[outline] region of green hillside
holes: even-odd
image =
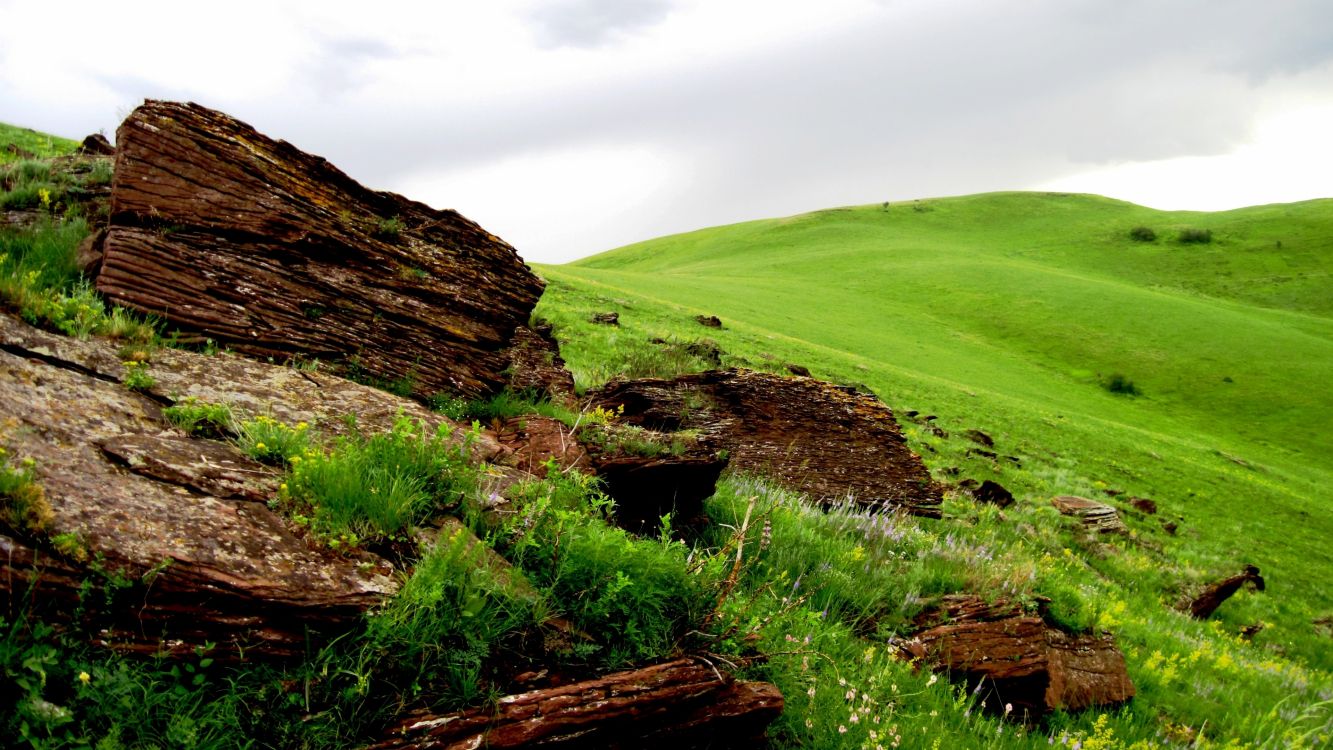
[[[1327,513],[1333,479],[1333,283],[1333,199],[1215,213],[1164,212],[1090,195],[1000,193],[897,204],[845,208],[708,229],[639,243],[564,266],[539,267],[550,284],[536,314],[552,320],[579,385],[597,384],[653,356],[652,337],[684,342],[706,337],[725,350],[724,364],[779,370],[798,362],[827,380],[868,385],[896,410],[935,414],[948,439],[902,418],[909,439],[940,481],[996,478],[1021,500],[1003,526],[1032,524],[1035,535],[993,530],[1003,544],[1033,545],[1033,557],[1070,550],[1094,574],[1078,578],[1079,596],[1105,626],[1119,602],[1138,615],[1114,626],[1141,691],[1136,706],[1186,720],[1170,703],[1200,700],[1191,690],[1155,691],[1152,674],[1188,625],[1170,608],[1180,597],[1249,563],[1260,566],[1270,585],[1266,594],[1242,595],[1215,616],[1226,633],[1259,621],[1270,625],[1252,644],[1254,663],[1279,655],[1319,674],[1315,681],[1328,687],[1333,651],[1318,621],[1333,614],[1333,524]],[[1135,538],[1119,549],[1070,543],[1050,513],[1049,498],[1060,493],[1104,498],[1103,489],[1155,499],[1162,511],[1157,517],[1130,518]],[[1231,717],[1211,721],[1224,737],[1245,712],[1268,708],[1254,684],[1228,679],[1196,689],[1213,696],[1232,689]],[[965,429],[981,429],[995,438],[998,460],[970,454]],[[1058,597],[1068,578],[1038,576],[1035,594]],[[619,329],[587,323],[592,311],[619,311]],[[1107,388],[1116,374],[1140,392],[1133,396]],[[693,316],[719,315],[726,328],[703,329]],[[1209,230],[1209,242],[1180,242],[1184,230]],[[1135,227],[1152,228],[1154,241],[1130,239]],[[1168,519],[1179,525],[1174,536],[1162,527]]]
[[[20,151],[29,153],[38,158],[66,155],[72,153],[80,144],[76,141],[0,122],[0,164],[18,161],[24,158]]]

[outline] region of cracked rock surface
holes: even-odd
[[[387,430],[400,415],[425,420],[433,427],[445,421],[413,402],[346,380],[233,357],[164,349],[154,353],[147,369],[158,381],[145,395],[121,385],[125,369],[112,342],[75,340],[42,332],[8,316],[0,316],[0,440],[15,461],[29,460],[50,512],[41,530],[8,530],[0,535],[0,592],[7,617],[27,605],[57,623],[78,615],[89,621],[79,623],[107,644],[126,651],[187,651],[210,642],[235,656],[284,658],[303,656],[308,646],[358,626],[361,613],[397,589],[397,572],[389,562],[364,551],[349,557],[314,548],[285,520],[266,507],[281,480],[274,470],[250,460],[227,442],[190,438],[163,420],[160,407],[186,395],[231,405],[240,419],[265,413],[286,422],[307,421],[333,432],[349,429],[342,415],[355,414],[361,431]],[[119,597],[117,606],[80,607],[81,588],[87,580]],[[484,438],[473,448],[480,460],[501,452],[495,440]]]

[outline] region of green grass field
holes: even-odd
[[[1003,544],[1028,544],[1035,559],[1070,546],[1088,576],[1038,575],[1034,593],[1055,596],[1075,579],[1085,623],[1113,624],[1141,690],[1135,708],[1196,726],[1207,718],[1218,733],[1256,739],[1242,728],[1284,695],[1250,670],[1189,687],[1152,679],[1193,626],[1170,608],[1183,596],[1252,562],[1265,572],[1268,592],[1240,595],[1215,615],[1220,633],[1261,621],[1268,626],[1247,648],[1256,665],[1271,657],[1312,673],[1328,701],[1333,642],[1315,621],[1333,614],[1333,527],[1326,510],[1333,495],[1333,318],[1333,199],[1216,213],[1164,212],[1089,195],[1000,193],[890,205],[845,208],[708,229],[639,243],[564,266],[539,266],[550,285],[535,314],[550,319],[582,387],[616,376],[628,350],[651,348],[648,338],[712,339],[728,353],[723,362],[779,370],[787,361],[802,364],[824,379],[868,385],[895,409],[934,414],[951,439],[942,439],[903,419],[908,438],[940,480],[996,478],[1021,501],[997,535]],[[1135,537],[1122,547],[1073,544],[1048,504],[1055,493],[1102,497],[1105,488],[1154,499],[1162,510],[1158,517],[1129,517]],[[991,434],[1001,455],[1018,458],[1021,465],[966,455],[968,427]],[[1133,382],[1141,395],[1114,394],[1103,385],[1116,373]],[[619,311],[619,330],[586,322],[592,311]],[[1181,243],[1181,229],[1210,229],[1211,243]],[[725,329],[704,329],[692,319],[699,314],[720,316]],[[1158,239],[1134,242],[1128,232],[1150,226]],[[1037,533],[1013,536],[1012,526],[1030,523]],[[1167,518],[1180,524],[1175,536],[1161,528]],[[949,521],[922,524],[943,534]]]
[[[759,477],[726,474],[706,508],[714,523],[688,539],[631,535],[607,523],[610,505],[590,476],[557,473],[510,489],[518,513],[486,522],[485,465],[471,466],[443,437],[402,419],[389,434],[334,441],[266,418],[234,423],[229,404],[180,403],[163,414],[185,433],[217,435],[287,473],[270,505],[334,553],[383,537],[407,538],[447,502],[532,588],[493,574],[462,535],[409,550],[403,589],[343,637],[291,664],[221,664],[205,648],[186,661],[119,656],[91,645],[86,633],[53,628],[20,608],[0,614],[0,733],[30,747],[366,747],[407,709],[481,706],[519,688],[505,676],[516,662],[590,674],[702,652],[743,676],[777,683],[787,707],[769,730],[771,748],[1314,748],[1333,738],[1333,524],[1329,520],[1333,363],[1333,200],[1211,214],[1166,213],[1087,195],[995,194],[825,211],[659,238],[564,266],[538,268],[550,284],[533,316],[551,320],[579,385],[708,368],[703,338],[724,350],[723,363],[782,372],[793,362],[826,379],[871,387],[897,411],[937,415],[945,437],[918,420],[900,419],[909,441],[941,482],[996,478],[1020,499],[1002,512],[948,492],[941,521],[846,508],[820,509]],[[891,643],[930,602],[956,591],[1008,599],[1073,629],[1113,632],[1139,693],[1128,706],[1021,723],[980,710],[978,693],[903,661]],[[49,212],[49,220],[0,232],[0,305],[32,323],[70,336],[110,338],[147,349],[172,343],[158,327],[104,304],[75,266],[76,250],[96,219],[61,197],[81,180],[110,181],[109,164],[71,181],[50,161],[25,160],[0,168],[0,206]],[[42,491],[26,458],[0,451],[0,528],[59,556],[78,553],[80,540],[46,535],[30,501]],[[1159,515],[1126,512],[1129,536],[1091,537],[1049,505],[1055,493],[1103,498],[1107,489],[1155,499]],[[479,403],[441,392],[431,403],[464,422],[539,411],[577,426],[591,415],[507,393]],[[1263,568],[1267,592],[1241,592],[1204,623],[1180,613],[1179,602],[1248,563]],[[91,564],[79,608],[138,606],[132,582],[115,585]],[[534,651],[543,621],[564,616],[590,641]],[[969,453],[968,428],[994,436],[996,460]],[[620,313],[619,328],[589,322],[603,310]],[[700,327],[694,315],[720,315],[723,329]],[[1151,228],[1154,241],[1130,239],[1137,227]],[[1256,623],[1265,626],[1249,641],[1238,634]],[[389,478],[400,491],[377,493]]]
[[[32,154],[38,158],[44,158],[71,154],[80,144],[76,141],[7,124],[0,122],[0,164],[23,160],[23,156],[8,149],[11,144],[22,150]]]

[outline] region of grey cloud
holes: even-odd
[[[301,75],[319,97],[334,97],[343,95],[357,88],[369,78],[363,69],[368,62],[398,57],[400,52],[386,42],[371,38],[316,37],[317,49],[302,68]]]
[[[666,0],[564,0],[560,2],[546,4],[532,13],[530,18],[534,24],[537,39],[543,47],[597,47],[621,34],[652,26],[665,18],[671,10],[671,3]]]

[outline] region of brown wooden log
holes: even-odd
[[[150,100],[135,110],[118,129],[110,222],[96,289],[120,304],[165,318],[171,327],[252,356],[286,359],[297,355],[343,365],[351,374],[408,387],[419,396],[444,391],[474,397],[501,387],[508,360],[503,351],[517,326],[525,322],[544,286],[509,245],[454,211],[440,211],[391,193],[368,190],[323,159],[267,137],[229,116],[197,105]]]
[[[766,726],[781,713],[784,699],[775,686],[766,683],[738,682],[701,660],[686,658],[641,669],[611,674],[598,679],[504,697],[496,705],[441,715],[420,714],[404,720],[390,730],[385,740],[372,746],[373,750],[399,750],[552,747],[640,748],[755,747]]]

